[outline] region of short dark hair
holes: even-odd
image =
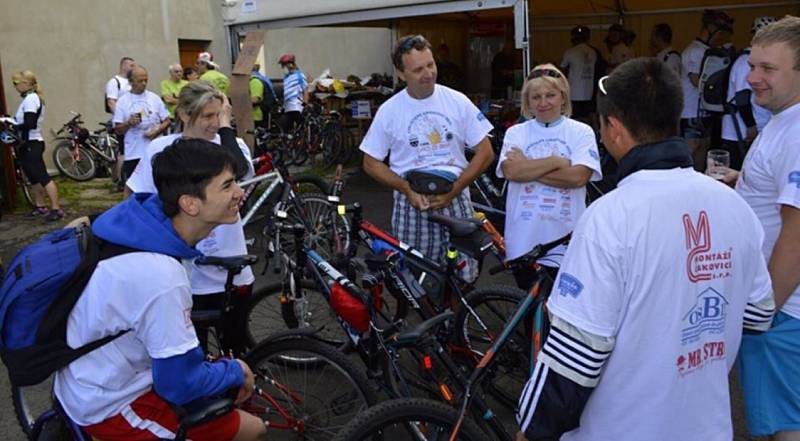
[[[127,61],[130,61],[135,62],[135,60],[133,58],[129,57],[126,56],[121,58],[119,63],[120,67]]]
[[[425,49],[428,49],[432,51],[432,46],[424,36],[418,34],[416,35],[407,35],[400,38],[395,44],[392,51],[392,60],[394,67],[401,71],[405,70],[404,69],[402,61],[402,56],[414,49],[421,51]]]
[[[669,24],[665,23],[659,23],[654,26],[653,31],[653,35],[662,41],[668,44],[672,42],[672,30]]]
[[[205,190],[211,180],[225,170],[235,170],[235,162],[231,155],[214,143],[203,139],[187,139],[179,138],[161,152],[155,155],[152,160],[153,179],[163,206],[164,214],[171,218],[179,213],[178,199],[183,195],[189,195],[198,197],[204,200],[206,196]]]
[[[678,135],[680,118],[683,105],[683,96],[679,77],[668,65],[655,58],[636,58],[619,65],[609,76],[602,78],[597,97],[597,112],[606,123],[611,115],[619,120],[627,129],[637,142],[643,143],[660,141]]]

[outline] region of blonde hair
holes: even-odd
[[[528,79],[523,86],[521,93],[521,113],[527,118],[533,118],[534,114],[529,107],[529,97],[533,89],[543,86],[554,88],[561,92],[563,100],[562,109],[562,114],[567,117],[571,116],[572,109],[571,107],[569,83],[563,73],[554,65],[549,63],[538,65],[531,70],[531,74],[538,70],[548,70],[557,73],[557,77],[547,75],[543,75],[533,78]]]
[[[31,70],[27,70],[15,72],[12,76],[12,82],[20,82],[24,81],[32,86],[31,90],[38,94],[43,106],[44,104],[44,97],[43,92],[39,86],[37,79],[35,75]]]
[[[226,98],[223,94],[207,81],[201,80],[196,80],[189,83],[180,90],[176,109],[176,113],[182,113],[188,116],[189,124],[193,124],[201,114],[204,107],[213,100],[219,100],[222,104]]]
[[[758,30],[754,36],[751,43],[754,46],[764,46],[776,43],[786,43],[794,53],[794,70],[800,70],[800,17],[787,15],[783,18]]]

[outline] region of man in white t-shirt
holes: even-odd
[[[147,70],[140,66],[135,66],[129,73],[129,79],[131,87],[130,92],[122,96],[117,100],[112,122],[116,133],[124,138],[126,149],[122,172],[125,180],[130,176],[141,158],[147,144],[166,130],[170,123],[169,115],[165,105],[158,95],[146,89],[148,78]]]
[[[681,115],[681,134],[689,143],[691,149],[696,170],[705,170],[706,155],[709,145],[711,122],[707,116],[699,110],[699,92],[698,88],[703,58],[707,49],[719,47],[725,42],[730,40],[732,29],[733,19],[722,11],[716,10],[705,10],[701,18],[702,26],[700,33],[684,50],[681,55],[682,61],[681,77],[683,94],[683,109]]]
[[[124,57],[120,60],[118,73],[107,82],[105,86],[105,111],[113,117],[116,107],[116,103],[119,98],[130,91],[130,84],[128,80],[128,75],[135,65],[134,59],[128,57]],[[124,159],[124,136],[118,136],[118,140],[119,150],[113,174],[113,178],[117,181],[117,186],[120,191],[124,188],[124,181],[120,180],[122,166]]]
[[[755,436],[774,435],[776,440],[800,440],[800,303],[800,54],[800,17],[787,17],[758,31],[754,37],[748,63],[752,67],[747,79],[752,88],[756,103],[773,113],[771,118],[750,148],[735,188],[756,213],[765,231],[765,240],[762,249],[764,258],[768,260],[776,304],[779,309],[771,328],[765,334],[754,336],[746,335],[742,343],[740,370],[744,391],[748,429]]]
[[[487,136],[493,126],[466,96],[445,86],[436,84],[437,70],[430,43],[420,35],[400,38],[392,51],[392,59],[398,75],[408,85],[379,108],[367,134],[359,147],[364,153],[363,165],[366,172],[380,183],[394,189],[394,205],[392,219],[392,227],[397,237],[435,260],[443,260],[447,238],[446,229],[427,220],[429,212],[465,218],[474,216],[468,187],[492,162],[494,155]],[[406,179],[412,170],[430,176],[431,187]],[[464,273],[467,278],[477,277],[477,264],[470,259]],[[474,149],[475,155],[469,163],[465,156],[465,146]],[[388,155],[389,166],[383,162]]]
[[[657,23],[654,27],[651,33],[650,44],[656,58],[667,64],[671,68],[680,76],[682,69],[682,63],[681,54],[672,48],[672,29],[670,25],[666,23]]]
[[[571,41],[573,46],[565,52],[561,63],[561,67],[569,81],[572,110],[572,117],[581,121],[588,121],[589,116],[594,112],[593,103],[595,69],[598,53],[588,44],[591,34],[589,28],[585,26],[577,26],[571,30]]]
[[[154,161],[154,175],[159,194],[137,194],[98,217],[92,224],[93,234],[107,242],[136,250],[100,261],[69,316],[66,333],[66,342],[74,347],[123,332],[119,337],[76,360],[56,373],[53,389],[65,412],[93,438],[109,441],[173,439],[180,419],[171,405],[182,405],[238,389],[237,403],[245,402],[253,392],[254,375],[242,360],[224,359],[207,363],[191,322],[192,297],[184,264],[201,255],[193,246],[218,225],[236,222],[242,191],[234,181],[234,159],[208,141],[194,139],[181,142],[164,150]],[[265,440],[266,429],[261,419],[240,410],[236,410],[188,431],[187,440]]]
[[[755,103],[755,98],[752,94],[752,90],[747,80],[750,69],[748,62],[750,50],[748,46],[736,59],[731,67],[726,100],[731,106],[726,107],[726,113],[722,118],[721,136],[722,140],[721,148],[730,152],[730,166],[734,169],[741,169],[746,149],[764,127],[770,118],[771,112]],[[755,19],[752,28],[753,35],[760,29],[778,20],[773,17],[763,16]]]
[[[616,189],[593,203],[579,220],[547,304],[553,322],[534,371],[521,396],[518,419],[528,440],[604,441],[679,440],[728,441],[732,438],[728,373],[734,361],[744,327],[756,331],[767,329],[774,309],[766,264],[759,252],[764,234],[754,213],[734,191],[693,170],[689,148],[677,132],[681,103],[680,82],[674,71],[655,58],[637,58],[619,66],[599,84],[598,109],[604,145],[619,164],[619,183]]]
[[[628,45],[623,40],[623,38],[628,32],[621,24],[614,24],[609,27],[607,36],[604,40],[609,52],[608,66],[609,72],[622,63],[632,58],[633,58],[633,53]]]

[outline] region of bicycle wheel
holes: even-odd
[[[337,253],[346,249],[350,240],[350,224],[347,218],[337,213],[336,206],[327,200],[327,196],[319,194],[299,194],[297,204],[290,201],[282,201],[276,209],[286,211],[287,217],[285,221],[288,224],[304,224],[308,229],[304,237],[304,245],[310,249],[316,251],[324,260],[331,260]],[[294,238],[292,234],[279,231],[275,233],[275,242],[291,260],[295,255]],[[298,204],[302,211],[298,210]]]
[[[248,405],[242,408],[269,422],[271,440],[295,439],[312,440],[331,440],[348,422],[378,401],[368,379],[361,368],[341,353],[320,342],[306,338],[290,338],[259,346],[246,356],[245,360],[256,375],[256,384],[261,390]],[[311,358],[319,361],[313,364],[296,363],[291,360]],[[296,419],[298,424],[289,424],[288,430],[280,430],[282,424],[286,424],[288,419]]]
[[[477,289],[467,294],[466,299],[475,314],[471,314],[467,308],[459,308],[455,317],[455,326],[458,340],[471,351],[481,355],[485,354],[503,330],[507,322],[511,318],[520,302],[528,295],[518,288],[495,285]],[[525,321],[521,321],[514,329],[491,363],[487,368],[487,372],[481,384],[489,396],[489,405],[498,404],[513,410],[517,404],[517,400],[529,376],[531,363],[530,356],[531,340],[530,333],[526,328]]]
[[[21,429],[26,435],[30,435],[35,420],[47,410],[51,408],[51,399],[53,376],[38,385],[22,387],[11,385],[11,396],[16,419]]]
[[[19,175],[17,184],[20,188],[22,192],[23,196],[30,206],[34,206],[34,201],[32,191],[31,189],[32,185],[30,181],[25,173],[19,165]]]
[[[344,143],[344,136],[343,131],[345,130],[341,123],[335,122],[330,122],[324,127],[320,136],[320,142],[322,154],[322,159],[324,167],[330,167],[337,163],[346,163]]]
[[[248,342],[251,347],[269,336],[278,332],[305,326],[310,326],[320,330],[315,336],[334,346],[344,346],[348,341],[346,334],[336,319],[336,315],[329,305],[323,293],[317,288],[313,282],[304,280],[300,282],[304,295],[303,299],[289,300],[280,283],[269,285],[255,291],[247,312],[247,334]]]
[[[346,441],[381,440],[392,441],[415,440],[448,440],[452,431],[458,419],[458,411],[438,402],[422,399],[397,399],[384,402],[367,410],[361,414],[343,429],[333,440],[338,441]],[[469,441],[485,440],[487,436],[470,420],[465,420],[458,435],[458,440]]]
[[[74,150],[72,144],[68,141],[62,141],[56,147],[53,152],[53,159],[56,166],[61,173],[76,181],[87,181],[93,178],[96,172],[96,166],[94,158],[90,151],[82,146],[79,146],[77,155],[73,155]]]
[[[297,175],[292,177],[292,180],[295,185],[296,192],[303,193],[315,193],[323,195],[328,195],[330,192],[330,186],[325,180],[318,176],[309,174],[304,174],[302,175]]]

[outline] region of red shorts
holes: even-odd
[[[119,414],[109,418],[98,424],[83,427],[84,431],[97,440],[106,441],[152,441],[162,439],[173,439],[178,427],[178,417],[166,402],[151,391],[139,397]],[[187,432],[187,438],[196,441],[218,441],[233,440],[239,429],[240,417],[236,410],[223,416],[204,424],[191,429]]]

